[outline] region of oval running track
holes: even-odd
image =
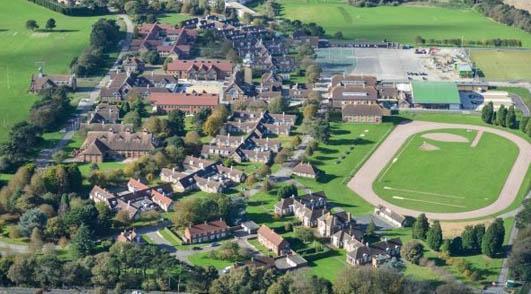
[[[402,215],[417,216],[421,213],[425,213],[428,218],[442,220],[460,220],[485,217],[495,214],[507,208],[516,198],[519,190],[524,180],[531,161],[531,144],[521,137],[505,131],[488,127],[475,125],[461,124],[440,123],[419,121],[414,121],[397,125],[391,133],[381,144],[357,172],[354,176],[348,183],[348,187],[368,202],[375,206],[380,205],[385,206]],[[397,206],[386,201],[379,197],[373,190],[373,182],[375,182],[381,172],[394,157],[398,151],[408,138],[417,133],[440,129],[470,129],[492,133],[508,139],[517,145],[519,149],[519,153],[497,200],[493,203],[480,209],[463,212],[453,213],[438,213],[418,211]]]

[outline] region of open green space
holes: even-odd
[[[473,49],[470,51],[472,60],[475,64],[482,72],[487,79],[492,80],[531,80],[531,69],[529,65],[531,62],[531,50],[501,50],[503,49],[495,50]]]
[[[178,24],[183,21],[194,17],[190,15],[182,13],[168,13],[158,17],[158,21],[162,23],[173,24],[173,25]]]
[[[170,242],[172,246],[177,246],[182,245],[182,240],[178,237],[170,230],[167,228],[163,228],[165,229],[159,230],[160,235],[169,242]]]
[[[195,254],[188,257],[188,259],[193,265],[205,267],[212,266],[219,270],[223,269],[228,266],[232,266],[233,262],[226,260],[221,260],[212,258],[209,256],[209,252],[201,252],[196,254]]]
[[[14,124],[27,118],[28,112],[36,97],[27,92],[30,83],[31,75],[38,72],[38,68],[42,66],[45,72],[51,74],[63,74],[69,72],[69,65],[73,57],[77,56],[88,44],[91,28],[99,17],[68,17],[24,0],[14,0],[10,1],[1,1],[0,6],[0,113],[0,141],[4,141],[7,137],[9,128]],[[43,29],[47,18],[55,18],[58,27],[52,32],[33,32],[25,29],[25,22],[29,19],[35,19]]]
[[[472,210],[487,206],[496,200],[518,153],[516,145],[508,140],[488,132],[483,133],[478,145],[474,147],[469,146],[476,135],[476,131],[469,132],[463,129],[432,131],[414,135],[404,144],[393,160],[382,172],[379,178],[374,184],[375,191],[385,200],[402,207],[432,212],[458,212]],[[466,138],[469,142],[445,142],[424,138],[422,134],[445,133],[457,135]],[[427,146],[439,148],[435,150],[427,150]]]
[[[317,181],[305,178],[296,178],[299,182],[313,191],[324,191],[332,205],[340,207],[356,215],[366,214],[372,211],[373,207],[358,196],[347,187],[346,183],[363,163],[377,146],[389,133],[393,127],[393,123],[387,122],[378,125],[370,124],[354,124],[333,122],[331,125],[331,137],[328,144],[319,144],[318,150],[310,157],[310,162],[325,174]]]
[[[437,7],[415,6],[384,6],[369,8],[361,8],[353,7],[343,0],[278,0],[282,7],[282,16],[292,19],[297,19],[307,23],[314,22],[324,27],[329,37],[338,32],[342,32],[344,37],[348,39],[389,40],[413,44],[416,36],[420,35],[426,39],[441,39],[462,38],[466,40],[480,40],[497,38],[506,39],[520,39],[524,47],[531,47],[531,35],[521,30],[495,22],[475,11],[470,9],[454,9]]]

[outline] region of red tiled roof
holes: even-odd
[[[258,229],[257,234],[260,235],[269,241],[269,242],[278,247],[279,246],[285,241],[282,236],[281,236],[265,225],[263,225]]]
[[[192,236],[196,235],[212,233],[218,231],[225,230],[229,228],[227,224],[222,220],[216,220],[218,221],[213,221],[205,223],[193,225],[193,226],[186,228],[186,230],[188,230]]]
[[[130,178],[128,182],[128,186],[134,187],[137,190],[144,190],[149,188],[149,187],[138,180],[131,178]]]
[[[212,94],[202,93],[198,94],[182,93],[150,93],[149,100],[153,103],[157,105],[171,105],[194,106],[217,106],[219,103],[218,94]]]
[[[155,203],[159,203],[167,207],[172,203],[172,199],[153,189],[151,193],[152,198]]]
[[[194,66],[198,68],[202,66],[210,67],[214,67],[223,72],[232,72],[233,67],[233,63],[231,61],[223,60],[175,60],[167,65],[167,71],[185,71],[190,69]]]

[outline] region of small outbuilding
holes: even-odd
[[[253,221],[248,221],[241,223],[242,230],[248,234],[255,234],[259,228],[260,226]]]

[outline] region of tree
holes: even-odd
[[[496,124],[501,126],[506,127],[506,124],[507,110],[504,105],[501,105],[498,110],[496,116]]]
[[[257,180],[255,175],[253,174],[247,177],[245,181],[245,185],[250,189],[251,188],[256,184]]]
[[[309,104],[305,106],[303,110],[303,116],[305,120],[310,120],[314,118],[318,110],[318,106],[315,104]]]
[[[427,233],[427,242],[430,247],[431,248],[436,251],[439,251],[439,249],[442,244],[442,239],[443,241],[442,234],[442,230],[439,221],[435,220],[429,229]]]
[[[424,213],[421,213],[417,218],[414,224],[413,223],[412,233],[412,237],[415,239],[422,239],[422,240],[426,239],[426,235],[429,228],[429,224],[427,219]]]
[[[63,265],[61,261],[55,254],[45,254],[37,257],[36,262],[36,268],[34,272],[34,278],[36,282],[38,282],[41,287],[58,287],[62,285],[63,281]]]
[[[334,34],[334,38],[339,40],[343,39],[343,33],[340,31],[339,31]]]
[[[482,120],[486,123],[491,124],[494,122],[492,121],[493,117],[494,109],[492,101],[491,101],[482,108]]]
[[[34,228],[33,228],[30,239],[30,247],[35,253],[35,251],[39,251],[42,247],[43,243],[41,234],[40,230],[36,227]]]
[[[277,195],[278,199],[285,198],[293,196],[298,196],[298,194],[297,187],[293,184],[288,184],[290,185],[285,185],[280,187],[277,192]]]
[[[52,30],[56,27],[56,23],[55,19],[51,18],[49,18],[46,23],[45,28],[48,30]]]
[[[437,287],[435,291],[436,294],[453,294],[457,293],[462,294],[472,294],[476,292],[474,291],[462,283],[457,283],[453,281],[450,281]]]
[[[503,221],[501,218],[497,218],[494,222],[490,224],[485,233],[483,237],[481,245],[481,249],[482,253],[490,257],[494,257],[498,253],[501,251],[505,233],[505,230],[503,225]]]
[[[467,252],[472,252],[476,250],[477,249],[476,245],[477,246],[475,238],[474,229],[472,226],[465,226],[465,228],[461,235],[462,241],[462,246],[464,251]]]
[[[528,123],[530,119],[531,118],[527,116],[523,116],[522,118],[521,116],[521,119],[519,123],[519,129],[523,132],[525,133],[526,132],[526,128]]]
[[[373,220],[371,218],[371,220],[368,224],[365,233],[365,235],[371,237],[375,235],[376,231],[376,226]]]
[[[73,253],[77,258],[82,257],[89,255],[93,253],[95,249],[95,245],[92,239],[92,233],[86,225],[82,224],[79,228],[77,232],[72,239],[70,244]]]
[[[138,112],[134,111],[131,111],[124,116],[123,121],[124,123],[128,124],[132,124],[134,128],[138,128],[141,126],[142,122],[141,117]]]
[[[531,280],[531,227],[527,227],[520,230],[516,239],[514,240],[508,260],[508,265],[514,278],[518,280],[530,282]]]
[[[531,119],[529,119],[527,123],[527,125],[525,129],[526,129],[526,133],[530,138],[531,136]]]
[[[294,230],[296,237],[303,241],[304,243],[308,243],[314,240],[313,230],[310,228],[299,226],[298,228],[297,226]]]
[[[13,264],[10,267],[8,271],[7,276],[15,285],[33,285],[34,283],[33,277],[36,266],[36,262],[34,256],[30,255],[19,255],[15,257]]]
[[[520,211],[518,213],[515,217],[515,226],[519,229],[523,229],[530,224],[531,224],[531,200],[527,199],[526,198],[523,202],[523,209]]]
[[[266,164],[262,164],[258,170],[257,169],[257,174],[261,177],[265,177],[267,175],[271,173],[271,168]]]
[[[463,250],[461,237],[458,236],[458,237],[453,238],[450,243],[449,252],[450,256],[455,256],[461,254]]]
[[[507,114],[506,115],[506,119],[505,126],[512,129],[516,129],[517,127],[517,123],[515,110],[514,105],[511,105],[508,110]]]
[[[181,136],[185,133],[185,114],[183,111],[177,110],[173,110],[168,113],[168,127],[170,134],[170,136],[176,135]]]
[[[285,99],[281,97],[276,97],[272,99],[271,99],[268,106],[268,109],[271,113],[278,114],[282,113],[288,110],[288,101]]]
[[[41,230],[43,229],[46,223],[47,219],[47,215],[41,211],[37,208],[34,208],[25,212],[20,218],[19,223],[19,228],[21,235],[29,237],[32,232],[34,228]]]
[[[306,76],[306,81],[310,84],[312,84],[316,82],[319,78],[322,70],[321,69],[319,65],[315,64],[310,64],[306,69],[305,78]]]
[[[210,136],[215,136],[221,128],[222,127],[224,122],[222,117],[218,116],[219,115],[211,114],[206,121],[203,126],[203,131]]]
[[[39,28],[39,27],[36,21],[34,20],[27,20],[25,25],[26,29],[34,31]]]
[[[419,242],[415,240],[412,240],[408,242],[401,248],[401,256],[412,263],[417,264],[419,263],[420,258],[424,257],[423,256],[424,246]]]

